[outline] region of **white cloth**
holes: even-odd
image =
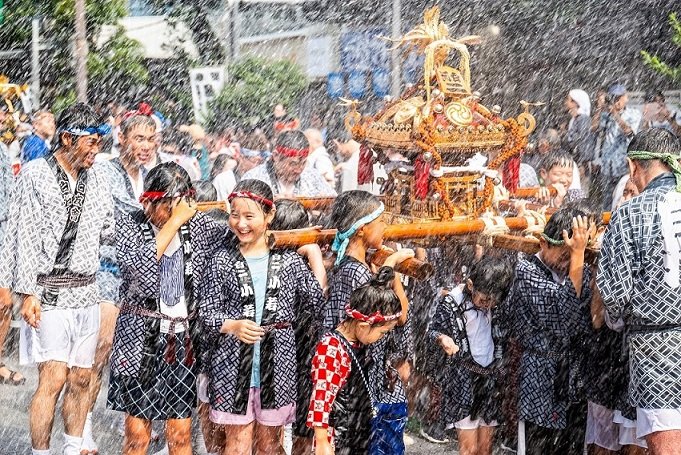
[[[491,317],[490,311],[476,310],[471,302],[469,307],[465,309],[466,329],[466,334],[469,342],[471,354],[476,363],[483,367],[487,367],[492,363],[494,354],[494,344],[492,336]],[[459,303],[463,300],[464,285],[463,284],[456,287],[452,290],[452,294],[456,302]],[[491,424],[485,426],[492,426]]]
[[[127,178],[128,178],[131,184],[135,198],[139,200],[139,199],[142,194],[144,190],[144,180],[141,174],[139,172],[137,180],[133,179],[129,174],[127,174]]]
[[[312,151],[308,156],[306,168],[316,169],[332,187],[334,185],[335,177],[334,166],[326,149],[323,145]]]
[[[621,200],[623,196],[626,185],[629,180],[630,176],[631,175],[627,174],[622,176],[618,182],[613,192],[612,199],[611,211],[615,211]]]
[[[581,190],[582,188],[581,183],[581,179],[578,165],[573,160],[573,177],[572,182],[569,188],[567,189],[574,189]]]
[[[217,191],[218,200],[226,201],[228,196],[232,193],[233,190],[236,185],[236,179],[232,170],[228,170],[220,173],[213,179],[213,184]]]
[[[660,431],[675,430],[681,430],[681,409],[649,409],[637,408],[636,433],[636,438],[643,438],[649,434]]]
[[[340,193],[358,189],[358,174],[359,158],[360,154],[358,149],[348,160],[340,164]]]
[[[210,403],[208,395],[208,390],[209,380],[208,376],[204,373],[199,373],[196,380],[197,388],[197,395],[200,402],[205,403]]]
[[[72,436],[64,433],[63,455],[80,455],[81,451],[81,446],[83,441],[83,437]]]
[[[20,336],[20,364],[25,365],[53,360],[66,363],[68,367],[91,368],[94,362],[97,345],[100,323],[100,317],[99,304],[83,308],[56,308],[46,311],[42,311],[39,328],[35,329],[22,321]]]
[[[595,403],[589,401],[588,404],[586,430],[585,441],[586,445],[593,444],[612,451],[617,451],[621,449],[621,445],[619,442],[619,427],[614,421],[614,411]]]
[[[584,90],[578,89],[574,89],[569,91],[569,95],[572,100],[578,105],[577,115],[582,115],[591,116],[591,104],[589,96]]]
[[[491,422],[487,423],[484,419],[480,418],[473,420],[472,421],[469,415],[467,417],[458,421],[452,425],[448,425],[447,429],[455,428],[462,430],[472,430],[476,429],[480,427],[495,427],[499,425],[497,420],[492,420]]]
[[[637,421],[628,419],[622,415],[621,411],[615,409],[613,419],[614,423],[619,426],[619,444],[623,446],[628,445],[636,445],[640,447],[647,448],[647,444],[644,438],[636,438],[636,431]]]

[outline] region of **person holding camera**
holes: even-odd
[[[605,95],[597,100],[597,106],[592,119],[592,129],[600,139],[600,184],[602,193],[601,201],[605,210],[609,209],[612,204],[613,191],[622,176],[628,173],[626,154],[627,147],[631,139],[637,131],[640,123],[641,115],[638,110],[627,107],[628,97],[625,86],[621,84],[615,84],[610,87]]]
[[[681,114],[677,111],[669,109],[666,104],[666,100],[664,95],[661,91],[657,91],[653,94],[649,94],[646,98],[646,103],[643,107],[643,111],[641,123],[639,129],[643,131],[653,128],[661,128],[666,129],[678,136],[681,135]]]

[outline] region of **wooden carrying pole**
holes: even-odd
[[[439,222],[417,223],[391,225],[386,228],[384,235],[384,241],[400,241],[414,239],[436,238],[474,234],[484,232],[486,225],[482,220],[478,219],[471,220]],[[315,243],[323,245],[332,243],[336,233],[336,229],[314,230],[306,230],[280,231],[270,231],[268,235],[268,242],[271,248],[297,248],[304,245]],[[510,230],[522,230],[527,229],[528,225],[527,219],[522,217],[504,219]]]
[[[227,212],[227,205],[225,201],[211,201],[209,202],[201,202],[197,203],[197,210],[202,212],[206,212],[215,209],[219,209]]]
[[[430,238],[444,238],[454,236],[460,236],[484,233],[486,225],[482,218],[468,220],[457,221],[416,223],[391,225],[386,228],[384,235],[384,241],[395,241],[414,240]],[[332,243],[336,233],[335,229],[318,230],[307,229],[303,230],[283,231],[269,231],[268,236],[268,245],[273,248],[298,248],[304,245],[316,243],[322,245]],[[512,231],[521,231],[528,228],[528,220],[532,217],[510,217],[504,219],[505,225]],[[603,216],[603,222],[607,224],[610,219],[610,213],[606,212]]]
[[[492,242],[492,248],[500,248],[522,252],[528,254],[536,254],[540,248],[540,242],[537,238],[531,237],[517,236],[505,234],[501,234],[493,237]],[[585,252],[585,260],[588,262],[595,262],[599,253],[597,249],[587,248]]]
[[[433,272],[433,267],[430,263],[424,262],[414,258],[410,258],[397,265],[394,267],[395,271],[412,277],[421,280],[429,278]],[[371,263],[378,266],[382,266],[387,258],[392,254],[392,251],[387,249],[383,249],[381,250],[376,250],[370,253],[370,259]]]
[[[327,245],[332,243],[336,233],[336,229],[321,230],[309,228],[289,231],[268,231],[268,243],[271,248],[298,248],[305,245],[312,244]],[[432,274],[433,269],[432,265],[414,258],[410,258],[395,266],[395,271],[399,272],[417,279],[426,279]],[[392,252],[387,249],[382,250],[372,250],[370,256],[370,260],[374,265],[381,266]]]

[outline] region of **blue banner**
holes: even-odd
[[[390,75],[388,71],[381,69],[373,71],[372,84],[373,91],[376,97],[382,98],[389,94],[391,81]]]
[[[386,29],[378,28],[346,32],[340,36],[340,59],[341,71],[346,72],[361,71],[369,73],[378,69],[390,70],[390,60],[389,43],[379,37],[390,35]]]
[[[366,89],[366,77],[364,72],[358,71],[351,71],[348,76],[348,91],[351,97],[355,99],[359,99],[364,97]]]
[[[335,99],[340,97],[343,95],[344,87],[344,81],[343,74],[338,72],[328,73],[327,88],[327,93],[330,98]]]

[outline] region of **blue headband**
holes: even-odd
[[[241,154],[246,157],[250,158],[255,157],[259,157],[266,158],[269,156],[269,152],[265,150],[257,150],[249,149],[241,146],[240,150]]]
[[[105,136],[111,132],[111,126],[107,124],[103,124],[96,127],[95,126],[91,126],[84,128],[66,128],[62,130],[62,132],[77,136],[84,136],[98,134],[101,136]]]
[[[359,228],[377,219],[384,211],[384,204],[381,202],[379,207],[374,211],[356,221],[347,231],[341,232],[337,232],[332,245],[332,251],[337,252],[337,258],[334,264],[338,265],[345,255],[345,252],[351,238]]]

